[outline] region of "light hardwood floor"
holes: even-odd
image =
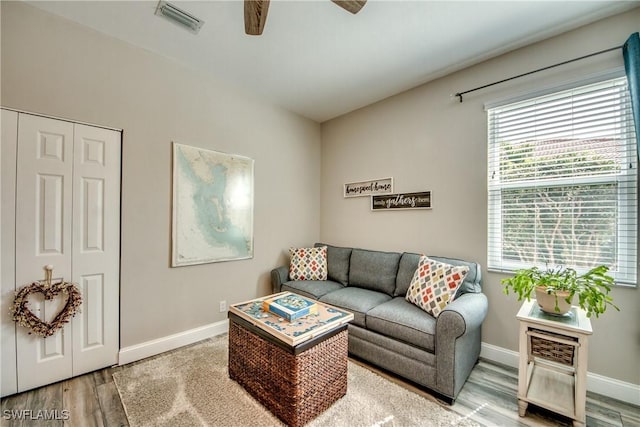
[[[525,418],[518,417],[517,393],[518,381],[518,370],[514,368],[481,359],[472,372],[453,405],[448,406],[427,392],[386,373],[369,366],[370,369],[403,386],[431,400],[435,401],[464,418],[469,418],[481,425],[489,427],[498,426],[537,427],[560,426],[572,426],[572,420],[530,404]],[[594,393],[588,392],[586,409],[588,427],[640,427],[640,407]]]
[[[2,427],[63,426],[96,427],[128,426],[128,422],[112,377],[113,373],[123,367],[112,367],[2,399],[0,419]],[[517,385],[517,369],[481,360],[474,369],[454,405],[450,406],[444,404],[428,393],[391,375],[358,361],[354,361],[411,390],[441,404],[445,408],[458,414],[461,419],[469,418],[484,426],[528,426],[539,427],[572,425],[569,420],[530,405],[526,417],[519,418],[516,395]],[[632,405],[603,396],[589,393],[587,397],[587,427],[609,426],[640,427],[640,407]],[[29,418],[37,418],[39,410],[48,410],[48,414],[39,414],[60,418],[56,420],[41,421],[10,419],[12,414],[21,414]]]

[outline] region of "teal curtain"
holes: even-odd
[[[623,56],[630,94],[635,125],[637,144],[638,142],[638,154],[640,157],[640,37],[638,31],[629,37],[623,46]]]

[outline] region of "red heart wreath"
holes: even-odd
[[[50,283],[35,282],[20,289],[16,293],[12,310],[12,316],[14,321],[23,326],[29,328],[36,334],[42,337],[48,337],[52,335],[60,329],[77,313],[82,302],[82,297],[80,292],[75,284],[63,281],[56,283]],[[37,317],[28,307],[28,297],[35,293],[40,293],[44,295],[45,300],[51,300],[61,294],[67,294],[67,299],[63,308],[55,317],[51,322],[44,321]]]

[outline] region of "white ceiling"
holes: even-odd
[[[154,14],[158,1],[45,1],[28,3],[138,46],[209,72],[221,81],[236,85],[303,116],[322,122],[489,58],[614,14],[640,6],[640,1],[438,1],[370,0],[357,15],[352,15],[328,0],[271,1],[263,36],[244,35],[243,1],[190,1],[172,0],[173,4],[205,21],[200,33],[195,35]]]

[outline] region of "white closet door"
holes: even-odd
[[[119,346],[119,264],[120,242],[120,132],[25,114],[18,114],[16,206],[15,284],[19,287],[44,278],[44,265],[53,265],[53,279],[75,282],[81,290],[83,301],[78,314],[60,331],[48,338],[37,337],[21,326],[16,328],[18,392],[116,364]],[[40,294],[32,294],[29,300],[33,312],[45,321],[51,321],[64,305],[63,297],[45,302]]]
[[[73,221],[73,281],[79,285],[83,296],[82,311],[73,319],[73,376],[116,364],[119,346],[119,298],[120,204],[120,132],[76,124],[74,135]]]
[[[18,121],[17,173],[16,194],[16,288],[21,287],[37,280],[44,280],[44,265],[53,265],[53,279],[70,281],[72,274],[72,240],[71,236],[72,220],[73,127],[72,123],[35,116],[20,114]],[[28,333],[28,329],[18,326],[16,331],[17,341],[18,392],[72,376],[72,343],[71,324],[67,324],[63,329],[51,337],[43,338]],[[32,311],[43,320],[51,321],[65,303],[59,298],[46,302],[40,294],[32,294],[30,301]]]
[[[1,230],[0,263],[1,267],[0,276],[1,301],[0,308],[0,396],[17,393],[15,325],[11,318],[9,311],[14,299],[15,283],[15,183],[17,128],[18,116],[16,112],[2,109],[0,119],[1,141],[0,157],[1,185],[0,189],[1,197]]]

